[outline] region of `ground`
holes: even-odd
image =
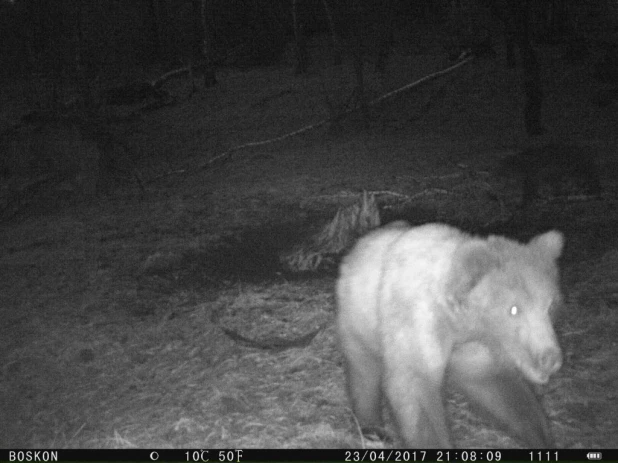
[[[523,240],[548,229],[562,230],[568,243],[561,264],[566,303],[557,326],[566,362],[544,390],[543,398],[560,448],[614,448],[618,446],[618,314],[618,246],[616,196],[616,102],[594,103],[600,87],[591,77],[595,54],[570,62],[559,45],[539,48],[546,94],[543,118],[548,133],[534,140],[527,139],[523,125],[519,69],[506,69],[504,56],[474,60],[456,70],[371,107],[369,122],[354,114],[281,141],[227,152],[238,145],[277,137],[328,118],[345,108],[353,87],[351,66],[313,65],[308,76],[293,76],[291,66],[218,71],[218,85],[187,98],[186,84],[170,84],[169,92],[180,95],[178,103],[145,112],[138,107],[108,109],[117,115],[139,114],[114,125],[113,132],[124,148],[110,147],[122,161],[105,191],[86,198],[75,185],[54,185],[19,201],[0,227],[0,336],[3,346],[0,356],[0,447],[82,447],[89,448],[180,447],[272,448],[381,446],[360,438],[345,396],[343,368],[334,330],[334,268],[300,276],[286,272],[279,264],[280,253],[301,243],[365,190],[376,193],[383,222],[402,217],[414,224],[440,220],[479,234],[496,233]],[[531,145],[557,141],[577,146],[601,166],[602,198],[545,195],[523,212],[505,206],[501,179],[494,174],[500,160]],[[395,50],[385,76],[368,73],[368,97],[374,98],[450,65],[443,51],[419,44],[418,50]],[[468,411],[461,397],[446,396],[455,444],[459,447],[509,447],[521,445]],[[314,332],[302,345],[277,347],[277,340],[298,338]],[[267,348],[259,349],[234,334],[261,341]]]

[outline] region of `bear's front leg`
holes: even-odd
[[[382,380],[382,369],[381,360],[372,349],[366,348],[363,343],[350,336],[342,340],[346,366],[347,386],[353,412],[364,435],[375,434],[383,437],[382,398],[381,384]]]
[[[476,343],[469,343],[455,350],[447,371],[448,383],[466,396],[474,407],[494,421],[504,429],[511,432],[531,448],[554,448],[555,444],[547,418],[541,405],[530,385],[515,368],[486,346]]]
[[[389,345],[385,350],[384,390],[389,405],[396,422],[397,428],[404,445],[411,448],[450,448],[451,444],[443,405],[442,384],[446,362],[439,350],[427,349],[410,341],[413,337],[404,335],[400,332],[389,341]],[[427,359],[427,353],[431,358]]]

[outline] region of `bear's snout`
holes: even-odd
[[[539,367],[542,371],[546,372],[548,377],[559,370],[562,365],[562,353],[560,349],[556,347],[546,349],[540,356],[539,359]]]

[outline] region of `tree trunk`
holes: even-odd
[[[327,0],[322,0],[326,15],[330,32],[332,49],[333,51],[333,63],[336,67],[342,63],[342,55],[341,57],[342,49],[341,44],[337,35],[335,32],[334,20],[333,17],[332,12]]]
[[[213,62],[213,41],[214,31],[212,25],[212,21],[207,21],[207,15],[212,11],[207,11],[211,5],[207,4],[207,0],[192,0],[193,12],[193,40],[192,63],[192,69],[196,70],[203,75],[205,89],[211,87],[217,84],[215,70]]]
[[[308,54],[305,39],[303,35],[302,28],[299,23],[298,14],[298,0],[292,0],[292,10],[293,26],[295,42],[295,56],[296,54],[295,74],[304,74],[307,72],[308,64]]]
[[[151,0],[150,5],[151,12],[153,24],[152,23],[155,39],[155,43],[154,47],[156,56],[160,59],[163,55],[163,37],[161,11],[159,3],[160,0]]]

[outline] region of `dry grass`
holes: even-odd
[[[377,202],[374,195],[364,192],[357,201],[349,205],[339,208],[333,219],[312,236],[289,252],[283,253],[280,257],[283,266],[293,272],[317,271],[321,266],[334,264],[333,256],[341,256],[345,251],[350,249],[356,239],[380,225],[380,216]]]

